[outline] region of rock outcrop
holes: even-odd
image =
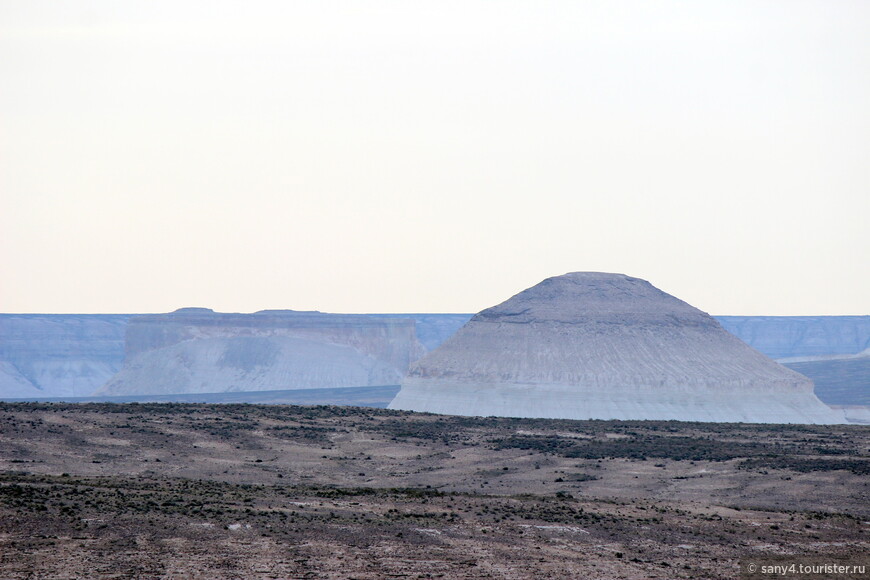
[[[0,398],[77,398],[91,395],[113,377],[122,367],[125,357],[125,333],[127,324],[133,315],[75,314],[0,314]],[[855,358],[870,345],[870,316],[804,316],[798,317],[720,316],[716,318],[724,328],[758,350],[814,380],[818,397],[828,404],[861,405],[867,403],[867,358]],[[431,351],[435,349],[471,318],[470,314],[384,314],[364,315],[369,318],[412,319],[416,322],[416,339]],[[158,345],[167,346],[185,338],[159,321],[150,331],[143,325],[130,344],[131,358]],[[361,317],[353,315],[344,322],[354,325]],[[318,356],[330,356],[325,349]],[[196,313],[187,309],[186,317]],[[206,315],[211,312],[204,309],[200,313]]]
[[[0,398],[76,397],[89,395],[120,370],[124,359],[124,338],[128,315],[32,314],[1,314],[0,319]]]
[[[717,319],[724,328],[754,348],[775,359],[825,355],[855,354],[870,348],[870,316],[716,316]]]
[[[619,274],[574,273],[545,280],[496,306],[480,312],[447,341],[412,366],[390,408],[462,415],[565,418],[572,419],[634,419],[739,422],[823,423],[844,422],[843,416],[821,403],[814,395],[812,381],[778,364],[729,334],[710,316],[642,280]]]
[[[417,338],[428,351],[435,349],[472,318],[472,314],[457,314],[447,313],[435,314],[417,313],[415,314],[372,314],[368,316],[394,318],[407,318],[415,320]]]
[[[852,406],[861,405],[867,407],[866,411],[870,414],[870,348],[857,354],[816,356],[782,359],[777,362],[812,379],[815,384],[815,393],[825,404],[841,406]]]
[[[287,311],[263,311],[252,314],[223,314],[200,308],[187,308],[168,314],[136,317],[130,321],[127,331],[125,363],[120,372],[94,394],[107,395],[194,393],[377,386],[399,384],[410,363],[426,352],[416,339],[414,321],[409,319]]]

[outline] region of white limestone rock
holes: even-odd
[[[20,372],[15,365],[8,361],[0,360],[0,399],[19,398],[26,398],[45,397],[44,392],[37,387]]]
[[[776,360],[791,358],[830,355],[855,354],[870,348],[870,316],[717,316],[716,318],[724,328],[754,348]]]
[[[124,338],[126,324],[131,315],[55,314],[0,314],[0,398],[35,398],[88,396],[121,369],[124,358]]]
[[[417,338],[427,351],[435,349],[472,318],[472,314],[441,313],[437,314],[427,313],[407,313],[403,314],[373,314],[369,316],[393,318],[409,318],[415,320]]]
[[[639,279],[619,274],[578,272],[550,278],[494,307],[480,312],[441,346],[414,364],[389,408],[461,415],[589,419],[653,420],[789,423],[843,423],[844,416],[821,403],[813,394],[813,382],[764,356],[721,328],[714,318]]]
[[[127,327],[126,358],[122,370],[93,394],[117,396],[124,395],[171,394],[377,386],[399,384],[410,363],[426,352],[416,339],[414,321],[409,319],[381,319],[363,315],[341,315],[316,312],[264,311],[252,314],[222,314],[206,309],[180,309],[172,314],[140,316],[132,319]]]

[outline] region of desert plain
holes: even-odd
[[[741,578],[741,563],[768,558],[818,558],[839,562],[866,563],[870,542],[870,425],[781,425],[632,421],[591,421],[458,417],[359,407],[277,405],[0,403],[0,578],[66,579],[81,578],[343,578]]]

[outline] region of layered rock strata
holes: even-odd
[[[855,354],[870,348],[870,316],[716,316],[717,319],[724,328],[754,348],[775,359],[827,355]]]
[[[131,315],[45,314],[1,314],[0,319],[0,398],[29,397],[70,397],[87,396],[100,387],[120,369],[124,360],[124,340],[126,324]]]
[[[712,317],[639,279],[619,274],[578,272],[550,278],[475,316],[441,346],[414,364],[389,408],[462,415],[587,419],[664,420],[793,423],[844,423],[843,415],[822,404],[814,395],[811,380],[781,366],[725,331]]]
[[[426,352],[416,339],[414,321],[409,319],[383,319],[362,315],[341,315],[316,312],[264,311],[252,314],[223,314],[196,307],[162,315],[150,315],[133,318],[128,325],[125,362],[122,370],[95,394],[102,395],[188,393],[353,387],[399,384],[410,363]]]

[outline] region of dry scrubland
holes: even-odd
[[[870,551],[870,427],[709,424],[668,422],[569,421],[449,417],[363,408],[166,404],[0,404],[0,578],[558,578],[735,578],[739,559],[772,554],[816,555],[856,559]]]

